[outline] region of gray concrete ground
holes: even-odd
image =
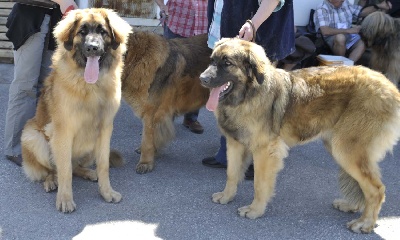
[[[352,233],[346,227],[346,222],[358,217],[359,213],[351,214],[336,211],[331,205],[333,199],[340,196],[337,184],[337,167],[320,142],[316,142],[291,149],[277,181],[276,194],[263,217],[255,220],[241,218],[237,213],[237,208],[251,203],[253,196],[253,181],[245,181],[240,184],[235,200],[228,205],[219,205],[211,202],[212,193],[223,190],[226,178],[225,169],[211,169],[201,165],[201,159],[212,155],[219,147],[219,135],[214,116],[205,109],[201,110],[199,119],[206,131],[201,135],[192,134],[181,125],[182,117],[176,119],[177,138],[158,155],[156,167],[153,172],[143,175],[136,174],[134,170],[140,156],[133,151],[140,144],[141,122],[133,114],[130,108],[124,102],[116,117],[112,143],[112,147],[119,150],[127,161],[124,167],[109,170],[112,186],[123,195],[123,199],[119,204],[106,203],[99,194],[97,184],[77,178],[73,178],[73,189],[77,210],[69,214],[59,213],[55,207],[56,192],[46,193],[41,184],[29,181],[20,168],[5,159],[3,152],[4,123],[8,96],[8,89],[13,73],[13,65],[0,63],[0,153],[0,239],[5,240],[16,239],[196,239],[394,239],[400,235],[400,160],[400,147],[396,146],[392,155],[388,154],[384,161],[380,164],[387,194],[375,232],[369,235]]]

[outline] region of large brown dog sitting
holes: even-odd
[[[125,62],[125,67],[122,78],[122,93],[124,98],[131,107],[136,115],[142,119],[143,126],[141,147],[140,148],[141,156],[136,168],[137,173],[145,173],[153,170],[155,153],[173,138],[175,134],[173,119],[177,115],[198,109],[205,105],[210,91],[200,85],[199,75],[209,64],[211,51],[207,46],[207,34],[192,37],[167,40],[163,37],[150,32],[137,32],[130,35]]]
[[[206,106],[215,113],[220,129],[227,138],[227,149],[228,163],[226,187],[222,192],[213,194],[212,199],[215,203],[225,204],[233,200],[237,190],[237,184],[243,178],[249,154],[253,156],[255,173],[254,184],[254,199],[251,205],[239,208],[239,215],[253,219],[264,215],[267,203],[273,197],[277,173],[283,168],[283,160],[288,154],[288,149],[295,145],[305,143],[318,138],[322,139],[327,149],[342,169],[340,182],[345,198],[334,201],[334,207],[344,212],[363,211],[362,216],[348,223],[348,227],[355,232],[371,232],[375,226],[381,206],[385,198],[385,187],[382,182],[378,164],[398,141],[400,134],[400,94],[394,85],[382,74],[361,66],[319,67],[298,70],[290,73],[273,67],[265,54],[263,48],[253,43],[236,39],[225,39],[218,42],[212,54],[212,63],[200,76],[203,85],[211,89],[210,98]]]
[[[22,136],[22,145],[23,167],[27,176],[31,179],[37,181],[44,181],[44,187],[47,192],[58,188],[56,205],[57,209],[63,212],[73,212],[76,207],[72,192],[72,174],[92,180],[97,180],[101,194],[107,202],[120,202],[121,194],[113,190],[110,184],[109,175],[110,140],[113,128],[113,119],[120,105],[121,93],[121,74],[123,67],[123,54],[126,50],[126,44],[131,27],[113,11],[105,9],[72,10],[57,26],[54,33],[58,43],[58,47],[53,57],[53,70],[46,80],[39,101],[35,117],[26,123]],[[94,163],[96,159],[97,173],[86,167]],[[115,161],[121,162],[120,156],[116,155]]]

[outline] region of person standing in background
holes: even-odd
[[[23,128],[26,122],[35,115],[37,102],[43,82],[50,72],[51,59],[53,52],[56,47],[56,42],[53,36],[52,31],[55,26],[69,10],[77,8],[76,3],[72,0],[52,0],[59,4],[59,8],[52,9],[16,3],[7,19],[6,25],[8,29],[6,35],[13,44],[14,50],[14,76],[9,89],[9,95],[8,106],[6,114],[4,144],[5,142],[4,151],[6,158],[19,166],[22,164],[21,149],[21,136]]]
[[[207,0],[169,0],[165,5],[163,0],[154,0],[160,8],[160,14],[164,22],[164,31],[163,36],[168,39],[177,38],[184,38],[196,35],[207,33]],[[198,119],[199,110],[198,110],[184,114],[183,125],[188,128],[191,132],[199,134],[203,133],[204,129],[197,119]]]

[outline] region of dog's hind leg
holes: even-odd
[[[339,176],[339,183],[341,183],[340,189],[343,191],[347,192],[349,191],[354,193],[354,195],[359,196],[361,190],[361,194],[362,200],[358,201],[353,201],[351,202],[347,199],[335,199],[333,203],[334,208],[344,212],[356,212],[363,208],[364,204],[364,197],[360,187],[359,186],[358,182],[354,179],[346,172],[341,168]],[[324,145],[328,152],[332,155],[332,147],[331,138],[330,140],[331,134],[327,135],[322,138]],[[355,198],[358,199],[360,198]]]
[[[97,181],[98,179],[96,171],[92,169],[84,167],[78,166],[76,166],[73,171],[73,173],[74,175],[82,178],[85,179],[92,181]]]
[[[227,157],[228,161],[227,168],[227,180],[225,188],[222,192],[217,192],[212,195],[212,201],[216,203],[225,204],[233,200],[236,194],[237,190],[237,186],[240,181],[244,178],[244,175],[247,165],[245,162],[246,158],[246,151],[245,146],[233,139],[227,136]]]
[[[34,120],[29,120],[24,129],[21,138],[22,151],[23,165],[23,169],[27,177],[33,181],[44,181],[44,188],[46,192],[52,191],[57,188],[57,182],[52,176],[55,172],[50,160],[51,156],[50,149],[49,145],[43,133],[37,130],[36,131],[37,127]]]
[[[136,172],[140,174],[143,174],[152,171],[154,167],[154,157],[155,153],[154,138],[154,129],[153,122],[145,117],[142,122],[143,122],[142,139],[140,149],[140,159],[137,165],[136,166]]]
[[[56,190],[58,185],[57,178],[57,174],[54,172],[53,172],[46,176],[46,177],[43,183],[44,187],[46,192],[50,192]]]
[[[97,174],[95,170],[88,168],[94,164],[94,157],[92,154],[88,154],[83,157],[82,158],[75,161],[74,159],[73,164],[73,174],[76,176],[92,181],[97,181],[98,179]]]
[[[350,222],[347,225],[351,230],[358,233],[362,232],[367,233],[371,232],[375,226],[382,204],[385,198],[385,187],[382,182],[379,168],[377,164],[378,159],[371,159],[371,155],[367,150],[368,144],[354,144],[354,138],[352,145],[344,140],[342,135],[342,140],[335,145],[332,150],[333,156],[339,164],[347,173],[340,178],[342,188],[342,192],[345,196],[344,200],[334,200],[334,207],[343,211],[355,211],[363,208],[364,202],[365,200],[365,206],[361,217]],[[348,149],[350,145],[353,149]]]
[[[136,173],[143,174],[152,171],[155,165],[154,161],[155,153],[167,144],[170,140],[174,138],[175,134],[175,130],[173,124],[172,117],[165,115],[158,120],[157,116],[153,116],[147,117],[143,119],[143,127],[141,147],[140,149],[141,153],[140,160],[136,167]]]
[[[362,211],[365,206],[365,200],[364,195],[361,188],[357,181],[353,178],[341,167],[339,174],[339,183],[340,189],[342,193],[345,197],[345,199],[335,199],[333,203],[333,207],[343,212],[355,212]]]
[[[254,198],[251,205],[242,207],[238,209],[240,216],[253,219],[260,217],[264,214],[267,205],[270,199],[273,197],[274,193],[277,175],[279,171],[283,168],[283,160],[288,154],[288,146],[284,142],[279,139],[274,139],[266,146],[260,146],[253,152],[254,168]]]

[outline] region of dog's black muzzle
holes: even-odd
[[[212,78],[213,80],[216,76],[217,67],[212,65],[211,65],[202,73],[201,74],[199,78],[200,78],[201,84],[202,85],[205,87],[212,87],[211,84]]]
[[[97,34],[91,34],[87,36],[86,35],[86,40],[84,44],[84,48],[83,50],[85,57],[89,57],[100,56],[104,53],[104,44],[102,36]]]

